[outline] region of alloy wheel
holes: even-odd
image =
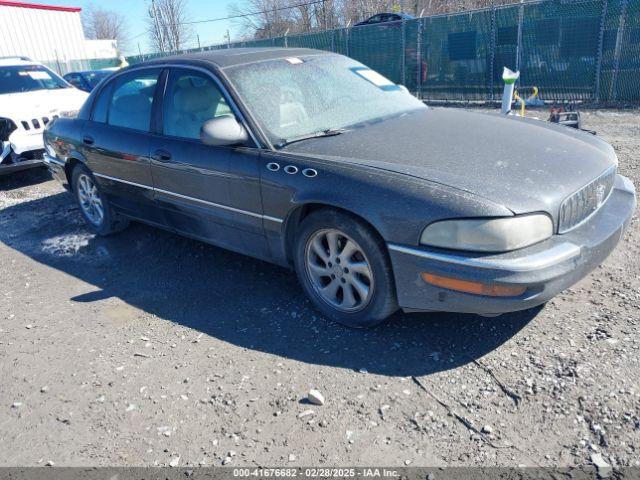
[[[104,219],[104,207],[96,186],[92,178],[83,173],[78,177],[77,186],[77,194],[80,206],[87,219],[95,226],[100,226]]]
[[[312,286],[320,298],[338,311],[353,313],[364,309],[369,303],[372,297],[374,284],[371,266],[363,250],[358,243],[344,233],[336,229],[324,229],[316,232],[309,238],[305,251],[305,268]]]

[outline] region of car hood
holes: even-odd
[[[291,144],[283,151],[340,161],[361,164],[428,180],[465,191],[505,206],[517,214],[545,210],[555,218],[562,200],[594,179],[618,161],[611,146],[595,136],[572,128],[532,119],[443,108],[429,108],[352,130],[338,136],[319,138]]]
[[[60,112],[78,110],[82,105],[88,96],[87,93],[75,88],[64,88],[66,89],[43,90],[6,94],[0,95],[0,117],[9,118],[16,122],[38,118],[45,116],[50,117]]]

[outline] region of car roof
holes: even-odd
[[[16,57],[0,57],[0,66],[17,66],[36,65],[40,65],[39,63],[30,60],[26,60],[25,57],[20,57],[14,56]]]
[[[99,73],[111,73],[113,72],[102,70],[84,70],[82,71],[77,71],[69,72],[64,75],[65,76],[72,74],[80,74]]]
[[[162,57],[144,62],[145,65],[160,63],[183,63],[185,64],[207,62],[218,68],[222,68],[253,63],[268,60],[274,60],[292,57],[316,55],[334,55],[333,53],[320,50],[301,48],[264,47],[262,48],[235,48],[205,51]]]
[[[370,17],[369,18],[369,19],[380,15],[391,15],[398,16],[405,19],[412,19],[416,18],[407,13],[401,12],[381,12],[379,13],[374,15]]]

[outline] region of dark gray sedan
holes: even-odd
[[[229,49],[159,59],[119,71],[94,90],[76,119],[57,119],[45,130],[46,161],[52,171],[73,193],[88,224],[101,236],[124,229],[130,220],[140,221],[275,263],[294,267],[306,294],[327,317],[350,326],[363,327],[376,324],[397,310],[471,312],[489,316],[539,306],[589,273],[609,255],[621,237],[637,203],[632,182],[617,174],[617,159],[612,147],[596,137],[573,129],[534,120],[427,107],[400,87],[363,65],[344,56],[306,49]],[[247,296],[259,284],[247,285]]]

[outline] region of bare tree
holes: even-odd
[[[235,22],[245,34],[258,38],[266,38],[283,35],[294,26],[294,19],[288,6],[289,6],[289,0],[245,0],[242,5],[234,4],[229,7],[229,12],[231,16],[238,16]]]
[[[331,28],[339,24],[337,12],[338,0],[245,0],[240,4],[234,4],[229,7],[229,16],[236,16],[235,22],[244,36],[251,36],[255,38],[266,38],[288,34],[303,33]]]
[[[193,30],[190,25],[186,5],[186,0],[151,0],[149,11],[148,30],[151,43],[156,50],[162,53],[180,51],[193,37]]]
[[[309,32],[352,25],[377,13],[403,11],[414,16],[456,12],[516,2],[520,0],[237,0],[241,3],[233,4],[229,9],[229,15],[238,17],[235,21],[243,37],[266,38],[284,35],[287,31],[291,34]]]
[[[129,37],[128,25],[125,17],[119,13],[90,4],[88,8],[84,9],[82,15],[82,22],[85,35],[88,39],[102,39],[117,40],[119,49],[122,50],[125,46]]]

